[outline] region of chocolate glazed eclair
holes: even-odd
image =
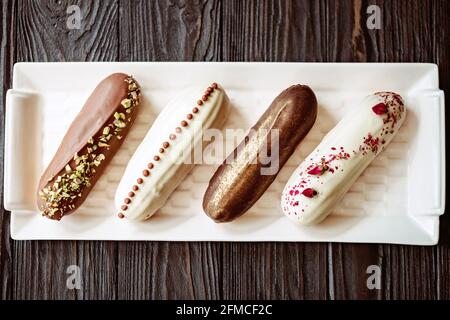
[[[243,214],[260,198],[276,177],[279,171],[314,124],[317,114],[317,101],[314,93],[308,86],[300,85],[293,85],[278,95],[258,121],[251,129],[249,133],[217,170],[211,179],[203,199],[203,207],[208,216],[216,222],[230,222]],[[272,147],[278,148],[278,167],[270,174],[262,174],[263,170],[267,165],[266,161],[262,161],[268,149],[272,151]],[[278,135],[278,146],[272,146],[273,141],[271,137],[275,129]]]
[[[114,73],[101,81],[92,93],[79,113],[70,126],[53,158],[41,177],[38,189],[37,205],[43,216],[56,220],[75,211],[84,201],[112,158],[121,145],[136,117],[138,107],[140,100],[140,89],[138,84],[132,77],[122,73]]]

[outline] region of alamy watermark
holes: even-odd
[[[366,25],[369,30],[380,29],[381,29],[381,10],[379,6],[375,5],[370,5],[369,7],[368,5],[366,12],[369,16],[367,18]]]
[[[177,146],[181,147],[171,149],[164,158],[174,164],[199,164],[218,165],[225,161],[226,164],[236,163],[240,165],[247,165],[260,164],[260,175],[273,175],[277,173],[279,169],[279,155],[280,151],[279,140],[279,129],[262,129],[256,130],[252,129],[242,138],[245,133],[245,129],[227,129],[223,131],[216,129],[207,129],[203,131],[199,129],[194,129],[193,134],[191,138],[180,136],[180,139],[185,139]],[[236,142],[241,140],[241,143],[236,147]],[[228,154],[228,158],[224,159]]]
[[[367,267],[366,272],[369,276],[367,279],[366,283],[367,287],[370,291],[375,289],[380,290],[381,288],[381,270],[380,266],[376,265],[371,265]]]
[[[66,23],[67,28],[70,30],[78,29],[77,30],[81,29],[81,10],[79,6],[77,5],[69,5],[66,10],[66,14],[68,15]]]
[[[69,290],[75,290],[73,289],[80,290],[81,288],[81,269],[79,266],[75,265],[71,265],[67,267],[66,272],[69,275],[66,280],[66,285]]]

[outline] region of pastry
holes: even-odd
[[[357,106],[349,112],[323,139],[316,149],[305,159],[288,180],[283,192],[281,202],[282,211],[290,218],[303,225],[318,223],[324,219],[341,199],[364,170],[380,152],[384,150],[398,131],[406,116],[406,110],[401,96],[395,93],[387,92],[379,92],[368,96]]]
[[[314,93],[308,86],[300,85],[294,85],[285,90],[277,96],[270,106],[251,129],[248,134],[217,170],[211,179],[203,199],[203,208],[207,215],[216,222],[230,222],[243,214],[256,202],[275,179],[279,171],[314,124],[317,113],[317,102]],[[266,156],[268,150],[273,150],[278,154],[271,154],[274,159],[269,163]]]
[[[158,209],[162,207],[170,195],[183,180],[195,164],[193,157],[193,152],[199,145],[203,145],[203,131],[212,128],[220,128],[224,123],[227,117],[229,108],[229,100],[223,88],[216,83],[212,83],[209,87],[198,87],[185,90],[172,100],[168,104],[159,115],[130,160],[116,191],[115,202],[119,218],[127,218],[133,220],[143,220],[152,216]]]
[[[40,179],[37,198],[37,204],[43,216],[55,220],[59,220],[64,216],[74,212],[84,201],[114,155],[121,145],[135,118],[140,100],[140,92],[139,85],[132,77],[122,73],[115,73],[101,81],[87,100],[85,104],[68,129],[56,153]]]

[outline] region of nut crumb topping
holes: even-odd
[[[125,80],[128,84],[128,96],[120,102],[123,112],[115,112],[113,122],[108,124],[100,130],[100,135],[88,138],[87,145],[83,150],[83,154],[74,153],[73,162],[66,165],[64,169],[56,176],[51,176],[48,180],[49,183],[41,190],[38,193],[44,203],[40,208],[42,215],[54,219],[61,219],[68,212],[75,209],[77,199],[82,197],[83,189],[91,186],[91,178],[96,174],[96,169],[105,160],[105,156],[102,152],[104,149],[109,150],[110,143],[114,138],[120,140],[122,137],[121,132],[128,124],[131,120],[131,114],[135,107],[139,106],[140,98],[140,87],[132,76],[128,76]]]

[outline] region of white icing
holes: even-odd
[[[341,199],[359,176],[372,161],[389,143],[398,131],[406,116],[406,110],[396,97],[401,97],[392,93],[377,93],[366,97],[361,103],[350,111],[323,139],[317,147],[300,165],[291,176],[286,185],[282,194],[281,205],[284,214],[293,220],[303,225],[318,223],[324,219]],[[323,158],[327,161],[333,158],[331,155],[339,154],[342,146],[344,158],[349,155],[348,159],[339,158],[330,162],[326,165],[329,169],[320,174],[315,175],[307,173],[321,163]],[[378,150],[372,150],[363,142],[370,132],[372,139],[379,139]],[[386,103],[388,112],[381,115],[375,113],[371,108],[380,103]],[[301,193],[309,187],[318,193],[310,198]],[[392,117],[386,122],[387,117],[393,115],[398,118],[395,122]]]
[[[162,207],[170,195],[195,165],[194,161],[187,161],[191,159],[199,159],[191,156],[192,151],[202,143],[203,138],[202,134],[205,129],[221,127],[227,118],[229,107],[229,100],[224,90],[220,86],[211,93],[207,101],[198,107],[197,102],[203,96],[207,86],[203,86],[185,90],[172,100],[168,104],[159,115],[130,160],[117,189],[115,197],[116,209],[123,213],[125,217],[134,220],[141,220],[146,219],[153,215],[158,209]],[[138,185],[139,190],[135,192],[135,196],[130,198],[132,202],[127,205],[128,209],[124,211],[121,208],[133,185]],[[149,176],[144,177],[143,172],[151,161],[154,165]],[[158,152],[166,140],[171,145],[162,153]],[[183,119],[189,123],[187,127],[180,126]],[[140,185],[136,182],[139,177],[145,181]],[[171,134],[177,135],[175,140],[168,139]],[[158,162],[153,159],[156,154],[161,158]],[[177,126],[183,130],[177,134],[175,130]],[[191,112],[194,107],[200,110],[196,113]],[[186,119],[189,113],[194,117],[190,120]]]

